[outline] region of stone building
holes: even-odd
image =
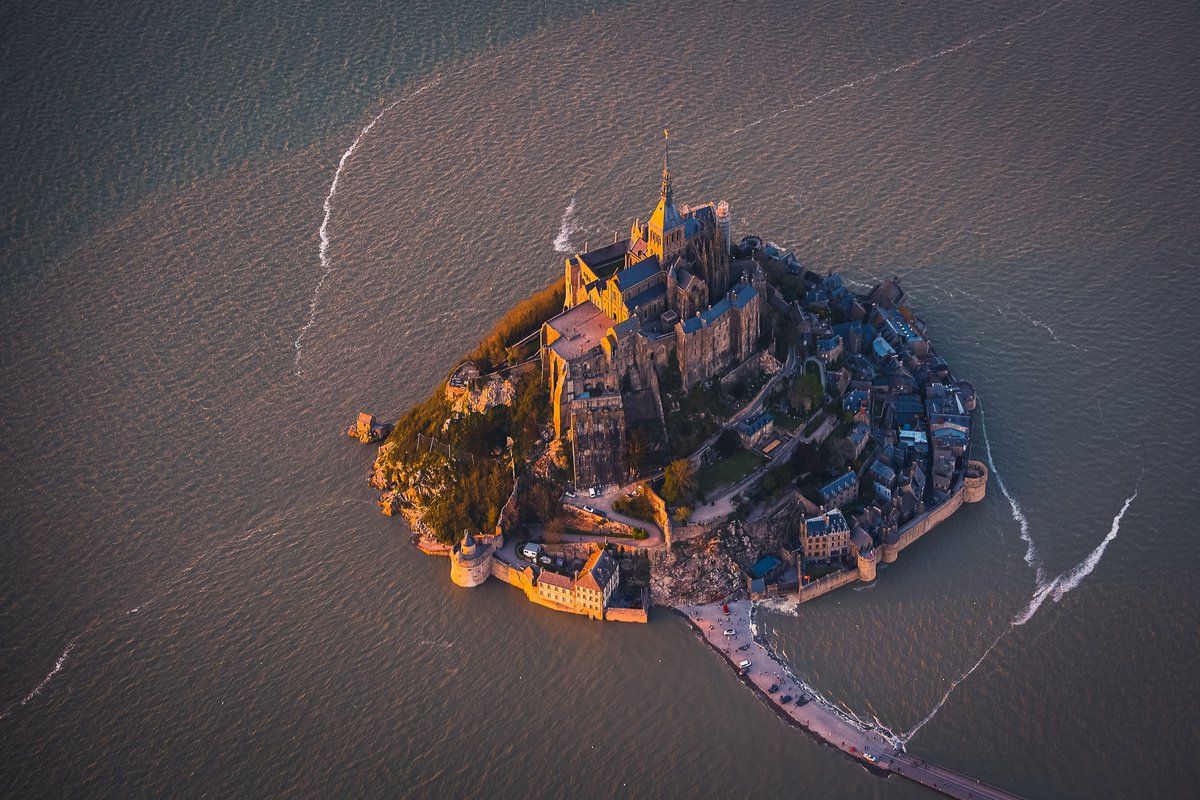
[[[551,394],[556,437],[590,436],[583,449],[590,454],[581,461],[576,454],[576,485],[618,482],[626,476],[621,446],[613,448],[605,458],[596,442],[624,439],[617,420],[624,405],[623,395],[655,386],[653,373],[666,369],[674,354],[684,390],[740,364],[753,356],[760,331],[765,276],[755,262],[738,262],[736,276],[729,257],[728,204],[677,205],[674,199],[668,152],[664,160],[660,199],[647,222],[635,221],[627,239],[569,257],[565,263],[565,311],[544,324],[541,336],[542,372]],[[603,397],[606,401],[577,403]]]
[[[819,516],[803,519],[800,526],[800,541],[806,562],[818,561],[824,562],[845,557],[850,551],[850,530],[845,519],[840,510],[835,509]]]
[[[603,619],[609,599],[619,583],[619,565],[604,549],[596,549],[588,558],[583,568],[578,574],[571,576],[543,569],[536,577],[537,596],[547,601],[584,614],[594,619]]]
[[[857,499],[859,487],[857,475],[850,469],[846,473],[822,487],[820,492],[825,510],[839,509]]]

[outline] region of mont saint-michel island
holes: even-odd
[[[755,608],[794,609],[847,585],[879,581],[907,548],[964,506],[984,499],[988,469],[972,456],[974,389],[941,356],[897,277],[868,286],[806,268],[803,258],[736,226],[727,201],[676,202],[668,145],[665,141],[658,204],[623,237],[569,255],[561,277],[511,310],[430,396],[391,425],[363,412],[347,433],[365,443],[381,441],[370,479],[384,513],[403,515],[421,552],[447,558],[450,581],[468,589],[493,579],[509,584],[539,607],[595,621],[647,622],[651,606],[672,607],[781,716],[875,770],[900,774],[955,797],[1011,797],[1007,793],[906,754],[904,737],[839,709],[794,675],[756,631]]]

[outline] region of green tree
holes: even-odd
[[[790,385],[788,399],[793,409],[806,413],[820,406],[825,394],[818,374],[806,373],[793,378]]]
[[[666,469],[664,477],[663,498],[673,506],[691,506],[694,502],[698,486],[695,468],[688,459],[678,459],[670,464]]]

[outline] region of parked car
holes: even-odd
[[[573,498],[577,497],[577,496],[576,492],[569,490],[565,492],[565,496],[569,498]]]
[[[581,508],[586,512],[594,514],[597,513],[595,509],[589,505],[585,505]]]
[[[597,497],[599,494],[598,487],[593,486],[589,488],[589,497]]]
[[[768,692],[769,694],[773,694],[779,690],[779,686],[777,684],[773,684],[769,687]]]
[[[784,695],[781,699],[781,703],[785,704],[789,703],[792,699],[792,695]]]
[[[738,651],[744,652],[748,650],[751,646],[750,643],[746,643],[738,648],[737,647]]]
[[[728,637],[731,636],[736,636],[737,634],[736,630],[732,628],[724,630],[724,636]]]
[[[739,673],[745,673],[751,666],[751,661],[747,660],[742,660],[738,665]]]
[[[877,759],[874,755],[868,752],[864,751],[862,754],[863,759],[871,763],[876,763]]]

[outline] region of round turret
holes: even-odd
[[[857,552],[856,559],[859,576],[859,580],[863,582],[868,582],[873,581],[876,577],[876,570],[877,560],[874,548],[870,548]]]
[[[988,468],[980,461],[970,460],[967,466],[964,477],[964,501],[968,503],[976,503],[982,501],[986,494],[986,484],[988,477]]]
[[[470,531],[466,531],[460,545],[453,550],[450,557],[451,565],[451,579],[455,584],[468,588],[480,585],[491,575],[493,551],[490,545],[478,543]]]
[[[855,555],[860,581],[869,582],[875,579],[877,558],[872,539],[861,526],[855,525],[850,536],[852,548]]]

